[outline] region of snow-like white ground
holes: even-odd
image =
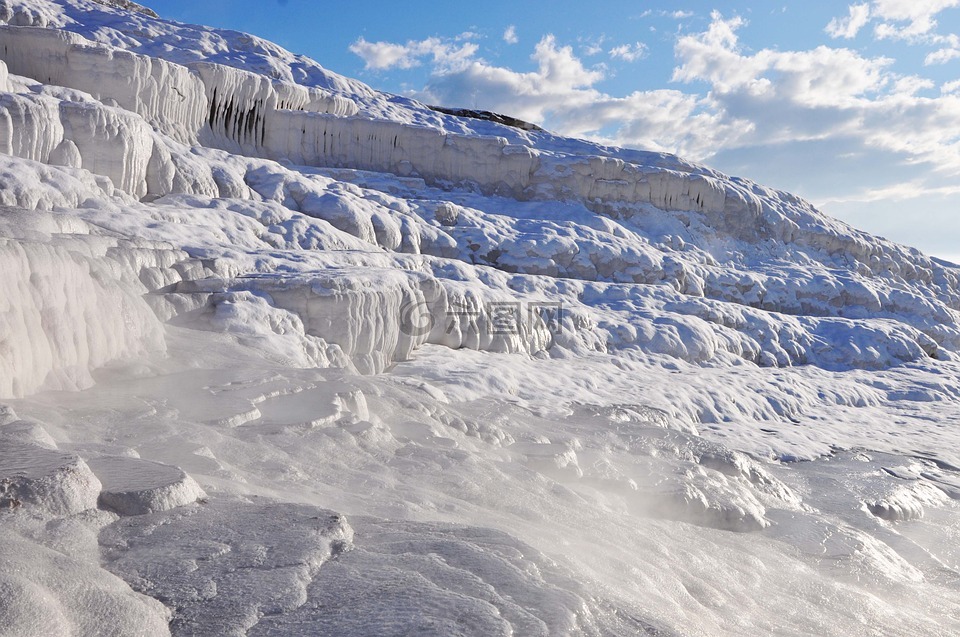
[[[795,197],[667,155],[617,149],[435,112],[415,102],[377,92],[250,35],[166,22],[127,2],[0,0],[0,635],[914,635],[954,635],[960,625],[960,268],[850,228]]]

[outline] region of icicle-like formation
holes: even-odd
[[[83,388],[92,385],[91,371],[119,358],[128,358],[163,349],[162,326],[142,297],[148,290],[140,281],[140,270],[152,266],[169,267],[184,254],[117,239],[89,235],[87,225],[73,217],[38,213],[22,214],[4,208],[0,254],[0,332],[0,398],[20,397],[43,389],[63,390]]]
[[[60,119],[59,106],[56,101],[41,97],[15,94],[0,95],[0,152],[10,155],[50,164],[51,154],[64,139],[64,131]]]
[[[273,116],[277,110],[307,111],[345,117],[357,114],[359,108],[349,99],[321,90],[283,82],[277,82],[261,75],[215,64],[199,63],[190,66],[202,80],[208,105],[205,133],[201,139],[205,144],[257,156],[264,143],[267,118]]]
[[[129,112],[92,103],[60,101],[44,96],[13,94],[2,94],[0,98],[0,152],[38,162],[74,168],[84,168],[93,173],[109,177],[116,187],[138,198],[151,194],[168,194],[173,186],[173,178],[163,179],[165,172],[174,172],[169,154],[165,154],[153,130],[140,118]]]
[[[191,68],[97,44],[69,32],[43,28],[0,26],[0,53],[13,73],[90,93],[105,104],[115,104],[142,117],[147,124],[178,141],[202,144],[234,152],[314,166],[336,166],[420,176],[434,183],[473,183],[485,192],[520,198],[579,198],[593,207],[622,203],[649,203],[666,210],[696,210],[712,213],[745,213],[754,220],[760,209],[742,190],[710,177],[636,165],[608,157],[573,158],[556,155],[544,160],[537,150],[496,137],[453,135],[432,128],[357,117],[358,106],[347,98],[318,89],[272,80],[262,75],[210,63],[195,63]],[[167,194],[172,182],[152,175],[154,185],[148,188],[141,168],[150,157],[148,136],[126,137],[118,121],[96,113],[96,124],[72,110],[70,120],[79,116],[85,130],[98,132],[84,141],[89,148],[105,135],[122,136],[124,153],[97,151],[82,167],[111,176],[119,188],[136,196]],[[51,118],[27,113],[20,104],[19,124],[35,128]],[[21,149],[9,153],[48,162],[50,148]],[[56,123],[53,131],[36,131],[37,138],[57,138]],[[118,157],[135,160],[121,171],[116,162]],[[65,149],[68,158],[76,158],[70,147]],[[30,138],[30,131],[18,134]]]
[[[536,149],[509,144],[505,138],[452,135],[431,128],[355,117],[359,108],[349,99],[318,89],[274,81],[257,74],[209,63],[198,63],[187,67],[95,44],[75,34],[52,29],[0,26],[0,50],[11,71],[44,82],[85,91],[107,104],[112,103],[140,115],[149,125],[181,142],[197,141],[230,151],[317,166],[338,166],[421,176],[433,182],[474,183],[482,190],[519,198],[573,196],[595,204],[647,202],[669,210],[723,211],[728,190],[711,178],[666,170],[643,168],[615,159],[596,157],[573,162],[564,157],[544,166]],[[117,186],[135,196],[143,196],[147,191],[134,179],[124,174]],[[101,173],[102,155],[84,168],[114,177],[118,172]],[[31,158],[48,157],[50,152],[12,153]],[[20,122],[26,126],[37,126],[24,116]]]
[[[505,328],[489,309],[493,306],[478,288],[456,288],[432,277],[388,270],[351,268],[347,270],[334,269],[311,275],[253,276],[227,281],[216,279],[183,282],[176,287],[179,293],[209,295],[214,305],[224,293],[249,292],[268,299],[273,306],[293,313],[301,320],[305,334],[336,346],[360,373],[381,373],[396,362],[411,359],[415,350],[426,343],[491,352],[536,354],[552,346],[552,337],[546,325],[522,320]],[[499,300],[504,304],[511,300],[504,294]]]
[[[483,190],[522,197],[538,165],[538,156],[532,149],[522,146],[509,145],[505,139],[497,137],[480,138],[446,134],[438,130],[388,121],[337,117],[304,113],[280,111],[272,114],[268,120],[264,148],[269,158],[289,160],[294,163],[318,166],[337,166],[395,173],[402,176],[417,175],[432,181],[467,182],[478,184]]]

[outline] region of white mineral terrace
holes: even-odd
[[[15,637],[114,635],[484,635],[951,635],[960,633],[960,434],[960,269],[852,228],[794,196],[659,153],[624,150],[437,112],[412,100],[383,94],[252,35],[170,22],[124,0],[0,0],[0,635]]]

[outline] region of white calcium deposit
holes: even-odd
[[[0,0],[0,633],[7,635],[951,635],[960,632],[960,268],[844,225],[797,197],[661,153],[619,149],[437,112],[409,99],[384,94],[254,36],[166,21],[132,2],[83,0]]]

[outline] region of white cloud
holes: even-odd
[[[960,186],[941,186],[931,187],[922,180],[917,179],[906,182],[898,183],[882,187],[864,189],[841,196],[829,198],[818,202],[819,205],[828,206],[833,204],[852,203],[899,202],[916,199],[920,197],[948,197],[960,195]]]
[[[953,93],[960,93],[960,80],[954,80],[944,83],[941,87],[941,94],[947,95]]]
[[[583,47],[583,54],[586,56],[591,57],[599,54],[603,52],[603,49],[601,45],[597,43],[592,43]]]
[[[833,18],[824,30],[833,38],[853,39],[871,21],[875,23],[873,30],[874,37],[879,40],[902,40],[912,44],[939,45],[941,50],[928,56],[928,64],[933,64],[953,58],[949,50],[960,48],[956,43],[957,34],[942,35],[936,32],[938,25],[937,17],[943,11],[960,7],[960,0],[872,0],[872,2],[848,5],[848,16]]]
[[[937,25],[936,16],[944,10],[960,6],[960,0],[873,0],[873,13],[877,18],[888,21],[877,26],[875,32],[878,38],[908,38],[922,36],[929,33],[935,29]],[[899,25],[903,23],[909,23],[904,26]]]
[[[942,48],[927,55],[924,60],[924,65],[931,66],[929,65],[943,64],[958,58],[960,58],[960,49],[956,48]]]
[[[587,57],[598,55],[604,52],[604,44],[608,39],[607,35],[603,34],[597,38],[587,38],[581,37],[577,38],[582,54]]]
[[[868,23],[870,16],[870,6],[867,4],[849,5],[849,16],[842,18],[833,18],[824,30],[832,37],[850,39],[854,38],[864,26]]]
[[[603,72],[595,70],[587,69],[574,54],[570,46],[564,46],[558,47],[554,36],[550,34],[543,37],[536,47],[532,59],[538,62],[539,74],[546,84],[566,86],[573,88],[588,87],[603,79]]]
[[[450,72],[437,71],[421,95],[433,102],[454,105],[472,105],[475,99],[483,99],[482,107],[501,111],[537,122],[545,121],[545,112],[559,108],[569,108],[595,99],[599,94],[591,87],[605,77],[601,70],[588,68],[574,55],[571,47],[558,45],[553,35],[546,35],[539,41],[531,57],[537,64],[537,71],[522,73],[505,68],[490,65],[479,59],[460,69]]]
[[[515,25],[511,25],[506,28],[503,34],[503,39],[506,43],[511,44],[517,44],[519,41],[516,31]]]
[[[709,112],[709,100],[674,90],[638,91],[623,97],[613,96],[600,91],[595,87],[605,76],[602,68],[585,66],[569,46],[560,46],[553,35],[546,35],[537,45],[532,56],[537,65],[537,71],[522,73],[476,60],[455,72],[435,72],[429,84],[414,96],[430,103],[481,108],[504,113],[545,125],[554,130],[568,135],[598,139],[605,142],[669,152],[679,151],[689,156],[700,157],[707,155],[737,130],[750,125],[744,122],[724,122]]]
[[[744,55],[739,51],[737,31],[747,23],[740,16],[726,19],[714,11],[711,24],[705,33],[682,36],[677,42],[676,53],[681,63],[674,71],[673,80],[685,82],[706,81],[720,94],[745,92],[756,99],[775,100],[780,99],[810,107],[850,105],[866,94],[879,90],[886,81],[884,71],[893,61],[887,58],[865,58],[853,51],[822,46],[806,51],[780,51],[764,49],[751,56]]]
[[[410,68],[420,63],[408,46],[384,42],[377,42],[373,43],[366,41],[362,36],[349,46],[349,50],[363,59],[366,69],[384,70],[394,68]]]
[[[692,11],[682,10],[676,10],[672,11],[660,10],[655,11],[651,9],[647,9],[638,16],[637,17],[641,19],[649,17],[653,15],[678,20],[689,18],[695,14]]]
[[[560,133],[623,146],[670,152],[794,191],[849,214],[862,226],[884,232],[883,224],[873,225],[881,208],[894,220],[904,206],[919,205],[921,193],[937,198],[942,209],[952,214],[960,200],[960,187],[955,186],[960,173],[960,80],[934,83],[930,78],[899,73],[890,57],[870,56],[845,47],[821,46],[805,50],[751,49],[740,40],[748,25],[742,17],[725,17],[715,11],[705,30],[680,35],[674,43],[676,88],[612,95],[602,89],[606,74],[604,65],[591,65],[552,35],[543,36],[531,54],[536,70],[520,72],[484,61],[473,43],[434,38],[402,44],[357,42],[351,47],[373,70],[430,64],[430,78],[423,89],[410,94],[429,103],[487,109],[519,117]],[[870,15],[885,21],[904,15],[907,26],[937,14],[933,3],[913,0],[931,12],[895,13],[890,6],[870,5]],[[928,32],[923,41],[940,43],[929,63],[938,60],[937,51],[960,49],[956,36]],[[622,59],[641,52],[637,44],[621,49],[608,43],[601,48]],[[839,38],[855,30],[850,24],[838,25]],[[578,50],[589,52],[590,42],[580,40]],[[907,240],[921,242],[918,229]]]
[[[621,59],[628,62],[634,62],[646,56],[649,48],[643,43],[637,42],[633,44],[626,44],[614,47],[609,52],[610,57],[616,59]]]
[[[423,60],[433,56],[432,72],[426,87],[411,94],[430,103],[483,108],[516,116],[564,134],[597,139],[609,143],[678,153],[696,161],[735,157],[747,174],[765,175],[765,163],[804,172],[811,163],[820,166],[832,162],[834,176],[868,161],[888,177],[909,167],[926,167],[924,172],[960,175],[960,107],[959,84],[940,85],[941,95],[930,97],[937,85],[925,77],[897,74],[890,58],[866,56],[848,48],[821,46],[804,51],[747,50],[740,43],[740,32],[748,25],[742,17],[726,18],[715,12],[706,30],[680,36],[675,43],[676,66],[672,80],[682,84],[681,90],[649,90],[614,96],[599,89],[606,73],[602,65],[590,66],[550,34],[539,41],[532,55],[537,70],[524,73],[488,63],[471,53],[454,64],[445,61],[450,45],[436,56],[437,43],[408,43],[392,58],[394,67],[406,59]],[[791,158],[794,149],[822,148],[823,157]],[[640,48],[634,44],[622,53],[633,54]]]
[[[960,57],[960,36],[954,34],[950,34],[945,36],[936,36],[933,43],[942,47],[932,52],[925,57],[924,66],[943,64]]]
[[[349,50],[364,60],[365,68],[369,70],[409,69],[420,65],[424,57],[431,57],[436,67],[446,69],[459,68],[468,62],[478,52],[478,45],[468,41],[456,46],[452,41],[433,37],[420,41],[409,41],[405,44],[382,42],[369,42],[361,37],[349,46]],[[473,36],[468,33],[457,37],[453,41],[461,41]]]
[[[705,33],[681,37],[675,47],[680,63],[673,77],[682,82],[707,82],[721,120],[740,119],[753,123],[753,131],[734,140],[731,144],[768,146],[815,140],[840,140],[847,149],[888,153],[889,161],[899,164],[905,161],[931,166],[937,170],[960,174],[960,100],[950,97],[929,99],[915,94],[934,87],[933,82],[920,77],[896,75],[889,58],[867,58],[854,51],[821,46],[807,51],[785,51],[761,50],[749,55],[741,52],[736,31],[745,24],[738,17],[726,20],[715,12],[713,22]]]
[[[915,76],[907,76],[899,78],[893,84],[892,94],[903,96],[912,96],[921,91],[935,88],[935,84],[931,79]]]

